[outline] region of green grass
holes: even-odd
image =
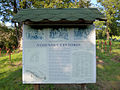
[[[23,85],[22,82],[22,67],[21,63],[22,59],[22,52],[19,53],[17,53],[13,55],[12,55],[11,59],[12,57],[12,65],[10,60],[9,62],[9,56],[0,57],[0,90],[27,90],[25,89],[30,90],[33,88],[32,85]]]
[[[112,42],[112,51],[110,54],[109,49],[109,45],[107,45],[107,52],[101,52],[101,43],[99,49],[97,47],[96,53],[98,57],[97,62],[97,80],[96,84],[87,84],[87,88],[90,90],[119,90],[120,88],[120,42]],[[22,52],[18,53],[17,52],[14,54],[12,54],[11,59],[11,61],[9,61],[9,56],[5,56],[5,54],[4,53],[2,57],[0,57],[0,90],[33,90],[33,85],[29,84],[30,85],[22,84]],[[41,88],[40,90],[50,90],[51,87],[51,90],[56,90],[52,88],[56,87],[54,86],[56,85],[43,85],[44,87],[44,89]],[[69,90],[68,89],[69,88],[72,88],[72,85],[67,87],[66,88],[65,90]],[[78,90],[78,87],[77,89],[73,89],[74,90]],[[101,60],[102,62],[102,63],[100,62]],[[60,89],[58,90],[63,90],[61,89]],[[12,65],[11,63],[12,61]]]
[[[1,53],[0,57],[6,56],[6,52],[8,52],[6,50],[2,50]],[[16,50],[12,51],[12,53],[17,53],[18,51],[19,50]]]
[[[100,45],[99,49],[97,45],[96,56],[98,56],[97,63],[97,83],[95,84],[89,84],[88,87],[92,89],[94,88],[94,90],[104,90],[102,89],[107,90],[120,90],[120,42],[113,42],[112,40],[112,51],[110,54],[109,50],[109,46],[108,44],[107,46],[107,52],[103,51],[105,52],[101,52],[102,50],[101,45],[102,47],[101,43],[100,43],[99,47]],[[98,41],[102,42],[100,40]],[[107,40],[107,45],[108,43],[108,42]],[[102,63],[99,62],[102,61]]]
[[[32,84],[26,85],[28,84],[22,84],[22,52],[18,53],[17,52],[11,55],[11,61],[9,61],[9,56],[5,56],[5,53],[4,55],[3,53],[4,56],[0,57],[0,90],[34,90],[34,86]],[[44,89],[41,88],[41,90],[42,90],[46,89],[44,90],[49,90],[50,87],[51,89],[52,90],[53,90],[54,86],[52,85],[46,85],[44,88]],[[12,61],[12,65],[11,63]]]

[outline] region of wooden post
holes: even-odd
[[[35,84],[34,86],[34,90],[40,90],[40,85],[39,84]]]
[[[1,55],[1,47],[0,49],[0,57]]]
[[[8,49],[6,47],[6,55],[8,55]]]
[[[81,84],[81,90],[86,90],[86,84]]]
[[[12,50],[8,49],[9,57],[10,62],[12,63],[11,60],[11,51]]]
[[[105,53],[107,50],[107,42],[105,40]]]
[[[113,42],[109,41],[109,50],[111,54],[111,47],[112,43]]]
[[[9,59],[11,62],[11,53],[9,51]]]
[[[103,47],[103,40],[101,41],[102,47],[102,52],[104,52]]]

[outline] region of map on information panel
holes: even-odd
[[[95,33],[94,26],[92,25],[87,26],[83,28],[63,28],[65,27],[59,28],[32,28],[31,26],[25,25],[24,24],[23,39],[23,83],[54,83],[52,84],[61,83],[95,83],[96,81],[96,67],[95,38]]]

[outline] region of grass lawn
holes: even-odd
[[[107,44],[107,50],[106,52],[102,52],[101,45],[102,44],[100,44],[98,49],[98,45],[96,50],[97,62],[97,83],[95,84],[89,84],[88,87],[93,90],[93,87],[96,90],[120,90],[120,42],[112,42],[112,50],[111,54],[109,51],[109,47]],[[105,48],[104,45],[103,48]],[[107,43],[109,43],[108,41]]]
[[[97,57],[97,80],[96,84],[87,84],[87,88],[90,90],[120,90],[120,42],[112,42],[112,51],[110,54],[108,50],[106,51],[108,52],[102,52],[101,45],[100,46],[96,51]],[[33,90],[33,85],[23,85],[22,82],[22,52],[18,53],[17,52],[14,54],[12,54],[12,60],[13,61],[9,61],[9,56],[2,55],[4,56],[0,57],[0,90]],[[75,85],[67,85],[69,86],[64,85],[60,86],[58,84],[57,87],[63,87],[67,88],[65,89],[64,90],[79,90],[79,85],[73,86]],[[51,90],[56,90],[52,88],[55,88],[56,86],[56,85],[43,85],[44,87],[44,89],[41,88],[40,90],[50,90],[51,87]],[[109,46],[107,46],[107,50],[108,48],[109,50]],[[63,90],[63,89],[56,89],[59,90]],[[12,65],[11,63],[12,62]]]
[[[9,56],[0,57],[0,90],[25,90],[27,88],[31,89],[33,88],[32,85],[23,85],[21,81],[22,79],[21,75],[22,77],[22,61],[21,63],[22,59],[22,53],[20,52],[21,53],[17,53],[13,55],[12,56],[12,65],[11,62],[9,60]]]

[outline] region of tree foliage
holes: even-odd
[[[90,6],[90,1],[87,0],[2,0],[0,1],[0,5],[1,7],[0,7],[0,17],[2,22],[7,22],[7,21],[11,22],[12,17],[20,10],[22,9],[26,9],[26,8],[81,8],[81,7],[84,8],[84,7],[89,7]],[[21,31],[21,26],[23,25],[21,23],[18,23],[18,27],[16,23],[14,25],[15,26],[15,32],[14,32],[16,34],[17,42],[19,42],[19,40],[20,40],[21,36],[20,36],[21,34],[20,34],[21,32],[20,31]],[[7,40],[7,36],[5,36],[6,38],[4,38],[6,42],[9,42],[10,41],[10,43],[9,44],[7,43],[6,46],[9,46],[9,44],[13,41]],[[0,33],[2,33],[1,36],[7,35],[7,32],[4,32],[2,31]],[[9,32],[10,35],[8,35],[9,36],[8,38],[11,38],[11,34],[12,34],[12,32]],[[18,31],[18,28],[19,28],[19,31]],[[1,40],[4,39],[1,37],[2,39]],[[3,30],[3,29],[2,30]],[[7,30],[7,29],[6,29]],[[7,40],[7,41],[6,40]],[[5,43],[4,44],[5,44]]]
[[[102,5],[102,10],[103,8],[102,13],[103,11],[105,15],[107,20],[106,23],[107,28],[106,26],[106,32],[109,32],[110,36],[113,35],[119,35],[120,31],[119,29],[118,31],[117,22],[115,21],[120,20],[120,16],[119,18],[120,14],[120,0],[98,0],[98,3]]]
[[[17,47],[17,43],[18,45],[17,40],[15,33],[16,32],[12,29],[8,29],[7,26],[3,25],[5,24],[0,24],[0,48],[5,49],[6,48],[12,50],[13,46]]]
[[[25,4],[28,8],[80,8],[89,7],[90,5],[90,1],[88,0],[21,0],[20,3],[21,8],[24,8]]]
[[[106,30],[105,21],[97,21],[99,20],[95,21],[94,23],[96,30],[96,38],[99,39],[103,39],[104,38],[105,40],[106,35],[105,28]]]
[[[17,11],[18,11],[22,9],[31,8],[80,8],[89,7],[90,5],[90,0],[1,0],[0,3],[0,7],[1,5],[0,10],[0,14],[2,19],[0,19],[4,22],[9,21],[13,18],[11,17],[17,13]]]
[[[10,21],[12,17],[10,17],[14,15],[13,8],[14,3],[13,0],[1,0],[0,3],[0,15],[2,19],[1,20],[1,21],[6,22],[6,21]]]

